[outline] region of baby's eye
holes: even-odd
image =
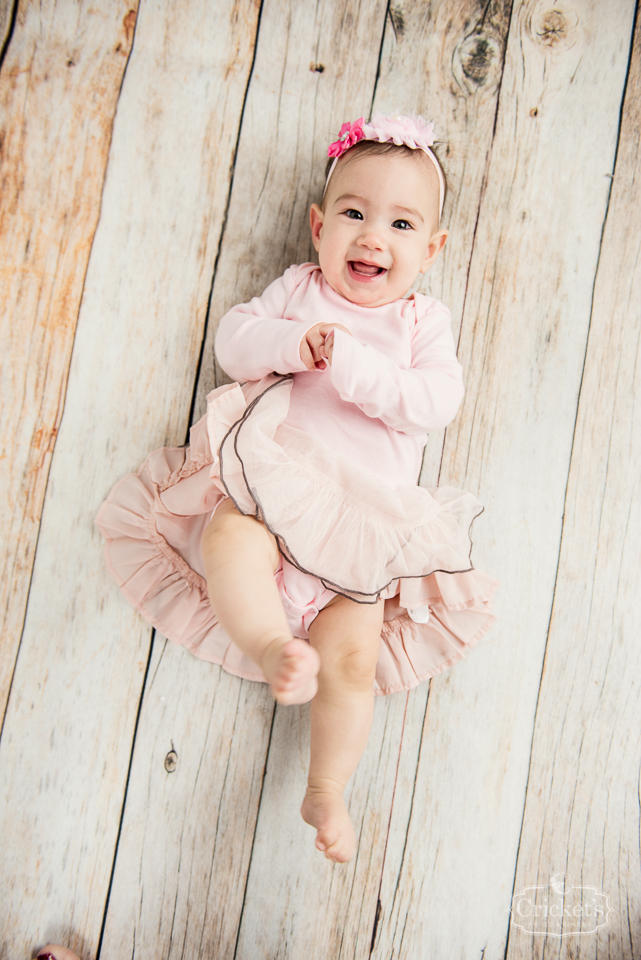
[[[351,219],[356,219],[361,220],[363,219],[362,215],[358,210],[349,208],[344,212],[347,217]]]
[[[408,221],[403,219],[400,219],[393,222],[392,226],[398,229],[405,230],[409,230],[413,229],[412,225]]]

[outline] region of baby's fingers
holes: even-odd
[[[332,330],[326,337],[324,342],[323,349],[323,355],[326,356],[327,354],[327,350],[332,348],[334,343],[334,331]]]
[[[310,347],[314,361],[317,363],[321,361],[323,357],[323,347],[324,341],[322,338],[314,337],[307,340]]]
[[[327,359],[331,366],[332,357],[334,344],[334,335],[333,331],[325,338],[324,349],[324,355]]]
[[[307,369],[311,371],[315,370],[315,361],[311,350],[306,339],[302,339],[300,346],[300,356]]]
[[[323,352],[324,336],[321,330],[322,325],[318,324],[308,331],[305,339],[311,353],[312,358],[317,369],[324,369],[326,365]],[[315,369],[313,367],[308,369]]]

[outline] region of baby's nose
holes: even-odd
[[[358,241],[360,245],[366,248],[371,249],[381,250],[385,249],[385,243],[382,232],[370,229],[368,229],[361,234]]]

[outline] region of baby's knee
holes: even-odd
[[[369,689],[373,684],[377,666],[380,643],[367,645],[360,643],[337,650],[326,665],[326,672],[333,681],[339,681],[348,686],[360,689],[364,688]]]
[[[278,563],[278,549],[274,538],[260,521],[251,516],[241,514],[230,501],[226,501],[217,509],[203,533],[201,541],[201,550],[206,563],[209,558],[228,553],[230,547],[250,557],[267,554],[273,565]]]
[[[222,545],[239,529],[237,523],[237,517],[232,513],[228,512],[224,512],[219,508],[204,529],[201,540],[201,547],[204,555],[214,552],[218,546]]]

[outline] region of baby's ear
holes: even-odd
[[[319,247],[323,224],[324,214],[322,210],[318,204],[314,203],[310,209],[310,224],[313,243],[317,252]]]
[[[444,229],[434,233],[430,239],[426,256],[419,273],[425,273],[435,260],[443,248],[448,238],[448,231]]]

